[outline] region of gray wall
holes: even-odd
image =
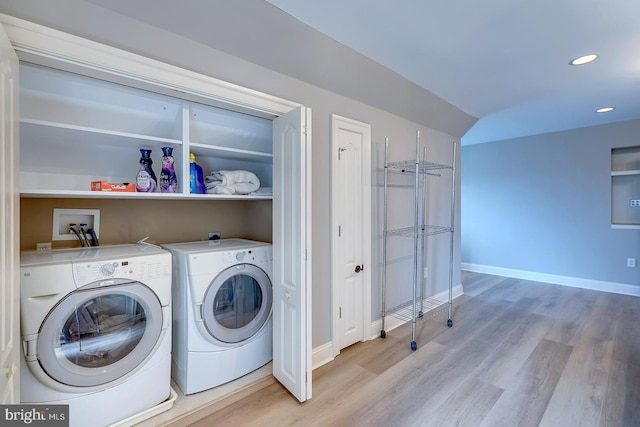
[[[640,269],[626,267],[626,258],[640,258],[640,230],[611,229],[611,147],[639,146],[640,120],[635,120],[496,142],[465,146],[462,152],[462,262],[467,263],[640,286]]]
[[[395,114],[460,138],[477,120],[452,105],[377,63],[336,42],[263,0],[135,0],[87,0],[89,2],[134,18],[140,21],[171,32],[289,76]]]
[[[330,216],[330,115],[334,113],[372,124],[373,183],[380,177],[378,171],[382,166],[384,137],[389,136],[394,143],[394,161],[413,156],[416,129],[420,129],[424,136],[423,140],[434,146],[433,161],[448,162],[450,146],[472,125],[475,119],[384,69],[353,53],[347,55],[340,46],[300,25],[295,20],[264,2],[255,0],[213,2],[221,7],[220,13],[207,16],[207,24],[214,35],[218,25],[229,30],[214,41],[222,45],[228,42],[234,50],[234,56],[201,43],[79,0],[23,0],[19,1],[0,1],[1,12],[97,41],[301,103],[312,108],[313,204],[312,248],[313,288],[313,348],[331,341],[330,244],[329,234]],[[317,72],[308,76],[313,85],[296,78],[244,60],[239,56],[270,58],[269,52],[283,61],[273,66],[283,67],[303,78],[309,65],[295,70],[295,63],[334,64],[331,79],[325,80]],[[270,35],[286,34],[295,42],[312,40],[314,44],[299,49],[291,49],[292,58],[282,59],[282,46],[264,42]],[[378,243],[373,251],[374,263],[380,261],[380,191],[378,187],[373,189],[373,241]],[[380,317],[380,276],[374,273],[372,280],[373,320]],[[460,283],[459,238],[456,238],[454,285]],[[347,82],[362,82],[348,91],[350,98],[337,93],[342,78]],[[431,242],[433,252],[448,253],[448,240]],[[408,277],[395,277],[404,289],[410,282],[410,271],[402,271]],[[433,292],[444,290],[447,283],[438,281],[432,285]],[[373,81],[361,78],[368,70],[363,67],[371,67],[375,77]],[[408,119],[398,115],[407,104],[411,107]],[[154,6],[147,9],[152,16],[160,9]],[[390,105],[386,111],[372,104]],[[245,43],[240,43],[233,37],[245,37]],[[331,54],[338,50],[339,64]],[[178,20],[184,15],[176,14],[171,17]],[[249,33],[241,32],[248,27],[253,28]],[[449,206],[445,203],[442,207],[448,213]],[[438,207],[432,215],[438,216]]]

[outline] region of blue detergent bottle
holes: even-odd
[[[205,194],[205,188],[204,183],[203,172],[202,168],[196,163],[194,154],[190,152],[190,194]]]

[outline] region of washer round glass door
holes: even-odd
[[[87,285],[68,295],[59,302],[46,317],[41,326],[37,346],[37,357],[41,366],[50,377],[61,383],[73,386],[88,387],[109,383],[122,377],[140,366],[154,349],[162,331],[163,318],[161,303],[154,292],[142,283],[115,279],[109,286],[101,286],[105,282],[98,282]]]
[[[227,343],[237,343],[249,339],[259,331],[267,321],[271,313],[272,299],[272,288],[271,281],[263,270],[253,264],[238,264],[223,270],[210,284],[205,294],[202,307],[204,324],[208,332],[217,340]]]

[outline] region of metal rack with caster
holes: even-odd
[[[383,253],[382,272],[382,326],[380,334],[381,338],[386,338],[385,318],[390,315],[412,324],[411,351],[417,351],[416,332],[416,320],[430,318],[440,313],[446,305],[448,313],[447,327],[453,327],[452,313],[453,259],[455,200],[455,168],[457,144],[454,142],[452,149],[452,161],[450,165],[440,164],[426,161],[426,147],[421,161],[420,158],[420,132],[416,131],[416,154],[415,161],[406,161],[389,163],[388,158],[388,150],[389,140],[385,137],[384,171]],[[387,242],[389,238],[395,236],[413,237],[413,295],[412,300],[391,308],[386,308],[387,278]],[[443,301],[424,297],[421,271],[425,253],[425,242],[427,237],[443,233],[449,233],[449,268],[448,301]],[[390,169],[401,174],[411,173],[415,174],[414,191],[414,225],[410,227],[388,230],[388,203],[389,173]],[[426,189],[427,176],[441,176],[440,170],[451,170],[451,191],[450,226],[426,225],[427,198]]]

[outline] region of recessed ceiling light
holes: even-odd
[[[612,111],[616,108],[612,107],[604,107],[597,110],[596,109],[596,113],[604,113]]]
[[[597,59],[599,55],[595,54],[591,54],[583,56],[582,56],[572,60],[569,65],[583,65],[591,62],[596,60]]]

